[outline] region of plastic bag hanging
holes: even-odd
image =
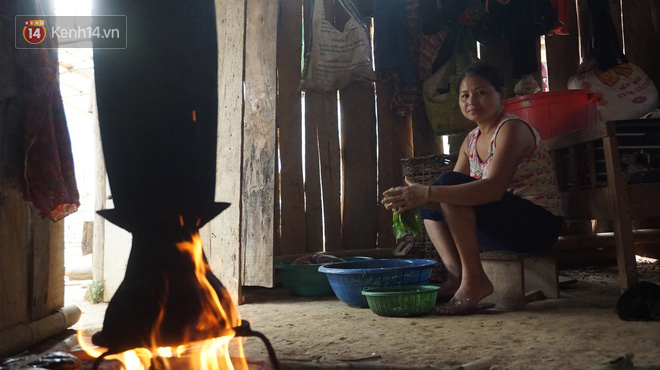
[[[358,79],[376,81],[376,76],[372,68],[371,51],[371,45],[367,26],[350,0],[341,0],[337,1],[347,13],[349,18],[344,27],[343,32],[339,30],[325,18],[324,0],[313,0],[312,5],[312,17],[311,48],[305,54],[304,68],[300,88],[305,91],[326,92],[342,89]]]

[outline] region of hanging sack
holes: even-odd
[[[450,59],[428,78],[423,83],[423,97],[427,117],[436,135],[448,135],[471,130],[477,125],[463,116],[458,103],[458,79],[463,72],[465,68],[476,61],[476,43],[468,28],[461,26],[456,33],[455,44]]]
[[[567,84],[568,89],[592,89],[600,92],[603,97],[598,103],[598,112],[599,120],[604,121],[638,119],[658,107],[658,91],[649,76],[638,66],[628,61],[622,50],[611,14],[608,0],[588,0],[589,9],[587,43],[587,61],[580,66],[576,74],[570,78]]]
[[[578,71],[578,73],[570,78],[567,84],[568,89],[588,89],[599,91],[603,97],[598,103],[598,112],[599,120],[606,121],[638,119],[658,107],[659,99],[658,90],[648,75],[639,67],[631,63],[623,63],[615,66],[604,71],[597,68],[591,68],[584,72]]]
[[[339,31],[326,18],[324,6],[324,0],[312,0],[312,17],[311,46],[310,51],[305,53],[305,60],[300,88],[305,91],[326,92],[342,89],[358,79],[376,81],[376,75],[372,68],[371,51],[371,45],[367,26],[352,2],[348,0],[338,0],[350,18],[345,25],[343,31]]]

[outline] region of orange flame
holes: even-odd
[[[201,240],[198,233],[193,233],[191,241],[184,241],[177,244],[177,248],[185,254],[189,255],[195,264],[195,274],[200,285],[203,295],[201,299],[202,309],[199,319],[194,328],[189,329],[199,331],[216,330],[223,334],[218,337],[202,341],[188,343],[173,347],[136,348],[122,353],[107,356],[106,360],[119,360],[127,370],[150,369],[153,360],[158,361],[163,369],[182,368],[198,370],[247,370],[248,367],[241,341],[236,341],[236,357],[230,357],[229,343],[236,333],[232,328],[240,325],[240,320],[228,293],[223,290],[221,299],[206,277],[206,272],[211,269],[204,260]],[[96,346],[82,334],[82,331],[78,331],[78,342],[82,349],[90,356],[96,358],[102,355],[108,349]],[[152,343],[157,343],[160,323],[165,311],[161,309],[157,323],[152,330]],[[221,300],[228,307],[229,313],[224,310]],[[176,361],[178,365],[171,365]]]

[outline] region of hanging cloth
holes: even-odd
[[[420,42],[420,23],[419,0],[405,0],[401,1],[377,0],[375,5],[374,26],[374,58],[376,71],[381,82],[392,86],[394,93],[391,108],[397,115],[404,116],[410,115],[421,100],[420,85],[417,70]]]
[[[553,7],[557,14],[557,23],[556,27],[550,35],[554,34],[559,35],[569,35],[570,25],[570,16],[569,7],[571,6],[575,7],[575,2],[572,3],[567,0],[551,0]]]
[[[606,0],[588,0],[589,14],[588,22],[589,34],[587,40],[587,52],[590,57],[596,60],[598,68],[604,71],[617,65],[629,62],[628,61],[621,48],[610,10],[609,2]]]
[[[537,72],[539,63],[536,51],[536,46],[539,36],[547,34],[557,26],[557,14],[550,0],[490,0],[486,0],[485,5],[487,13],[477,24],[475,37],[481,44],[488,44],[497,39],[507,40],[510,47],[510,52],[512,63],[512,77],[516,78]]]
[[[18,85],[18,101],[24,113],[22,122],[17,122],[23,125],[23,138],[25,151],[24,168],[24,198],[34,204],[41,218],[48,217],[55,222],[76,211],[79,205],[79,194],[76,183],[71,145],[58,79],[57,49],[16,49],[14,52]],[[20,14],[43,14],[38,3],[33,0],[21,2],[23,7]],[[51,42],[48,37],[44,42]]]

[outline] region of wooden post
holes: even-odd
[[[272,261],[273,249],[275,186],[277,153],[276,148],[276,98],[277,94],[276,75],[276,46],[278,2],[270,1],[248,0],[246,9],[244,67],[244,88],[243,149],[241,195],[243,204],[241,211],[241,243],[245,269],[243,273],[244,285],[273,286],[273,266]]]
[[[619,271],[620,286],[622,291],[627,289],[638,282],[638,277],[634,249],[634,243],[628,195],[628,186],[626,181],[620,168],[620,161],[616,139],[614,132],[613,123],[608,123],[608,135],[603,138],[603,147],[607,171],[607,179],[609,192],[610,210],[614,216],[613,220],[614,233],[616,248],[617,263]]]
[[[95,162],[95,187],[94,210],[100,210],[105,209],[107,193],[107,176],[103,154],[98,117],[98,109],[96,101],[96,91],[95,84],[92,84],[91,92],[92,96],[92,108],[94,127],[94,139],[96,143]],[[92,272],[93,280],[97,282],[104,282],[105,278],[104,271],[105,239],[105,224],[107,221],[101,216],[95,213],[94,218],[93,246],[92,257]],[[105,288],[104,291],[104,301],[109,301],[110,296]]]
[[[628,58],[629,62],[633,63],[640,67],[649,76],[657,87],[660,83],[660,58],[657,57],[657,51],[660,47],[660,39],[658,36],[660,25],[660,4],[653,0],[639,0],[635,1],[622,1],[623,21],[623,30],[625,49],[625,53]]]
[[[299,89],[301,70],[302,29],[301,24],[302,7],[299,0],[281,0],[280,5],[280,18],[286,21],[280,22],[277,32],[277,71],[279,91],[277,98],[277,125],[279,132],[279,147],[281,167],[281,184],[280,188],[281,200],[281,239],[279,245],[279,254],[290,254],[305,250],[305,213],[301,141],[301,94]]]
[[[367,81],[358,81],[340,91],[341,105],[342,151],[344,175],[342,225],[343,249],[353,249],[376,248],[376,215],[378,204],[376,173],[376,130],[374,92],[374,84]]]
[[[245,23],[245,2],[241,0],[216,0],[216,20],[218,40],[218,115],[215,198],[216,202],[227,202],[232,205],[206,225],[204,230],[200,230],[206,255],[212,270],[228,290],[234,302],[240,304],[242,282],[241,225],[241,171],[242,149],[243,63]]]

